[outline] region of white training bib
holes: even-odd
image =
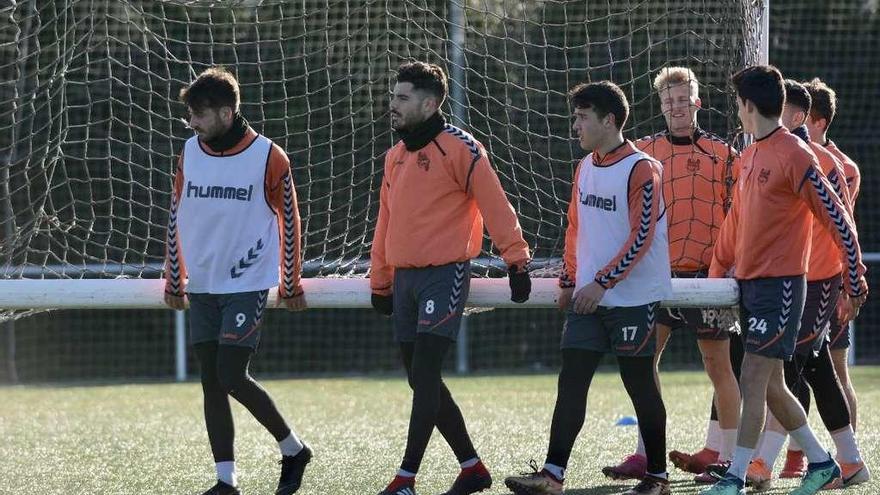
[[[594,166],[591,154],[584,158],[577,178],[579,194],[578,203],[577,262],[576,289],[586,286],[595,279],[596,273],[610,263],[627,241],[630,235],[629,182],[631,173],[637,162],[651,157],[641,152],[636,152],[611,165],[605,166]],[[653,239],[647,251],[624,280],[605,292],[600,304],[609,307],[632,307],[666,299],[671,296],[670,265],[666,217],[662,215],[656,224]],[[666,211],[661,189],[654,189],[651,194],[660,194],[660,212]],[[626,258],[621,263],[628,264]]]
[[[268,138],[258,135],[249,146],[237,154],[225,156],[212,156],[203,151],[197,137],[190,138],[185,144],[183,164],[183,183],[178,210],[178,223],[181,252],[188,274],[187,292],[222,294],[263,290],[279,285],[279,232],[278,221],[265,196],[265,178],[268,160],[272,145]]]

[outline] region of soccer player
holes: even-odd
[[[808,413],[810,404],[810,388],[812,388],[818,410],[837,448],[836,459],[841,466],[842,476],[834,484],[844,486],[866,482],[871,476],[863,461],[850,422],[850,416],[843,390],[834,371],[827,345],[827,335],[831,318],[835,311],[841,283],[841,265],[833,239],[815,217],[813,221],[805,303],[793,359],[784,363],[784,374],[787,385]],[[785,127],[808,144],[816,155],[821,169],[846,207],[851,213],[849,192],[845,184],[843,165],[821,145],[812,141],[805,123],[810,112],[811,96],[801,83],[788,79],[784,81],[786,98],[781,120]],[[769,413],[758,451],[747,471],[747,479],[754,487],[765,488],[770,484],[773,466],[787,435],[785,429]],[[802,453],[794,441],[787,452],[786,465],[781,474],[783,478],[802,477],[806,468]]]
[[[520,303],[528,299],[531,285],[526,266],[531,258],[519,222],[482,145],[467,132],[446,123],[440,109],[448,90],[447,77],[440,66],[414,61],[399,67],[390,105],[392,127],[402,139],[387,152],[380,194],[380,208],[371,251],[371,276],[372,304],[379,313],[393,316],[393,327],[413,394],[413,399],[405,453],[398,473],[380,495],[415,495],[415,478],[435,425],[460,462],[461,471],[446,495],[466,495],[491,487],[492,479],[473,446],[459,408],[441,378],[441,365],[451,344],[455,341],[469,289],[471,259],[480,253],[484,221],[494,244],[507,264],[512,301]]]
[[[235,398],[273,435],[281,450],[281,475],[275,495],[291,495],[299,489],[306,464],[310,462],[312,452],[293,432],[266,391],[248,374],[248,364],[258,345],[263,314],[267,304],[268,289],[278,285],[278,302],[292,312],[306,309],[306,300],[300,282],[300,221],[288,157],[281,148],[253,130],[239,111],[240,99],[239,85],[234,76],[221,66],[206,70],[179,94],[189,113],[189,125],[197,135],[188,139],[178,160],[168,226],[165,303],[177,311],[190,307],[190,338],[200,364],[206,426],[219,481],[203,495],[239,495],[234,453],[234,426],[228,396]]]
[[[861,177],[859,168],[853,160],[839,149],[834,142],[827,138],[827,132],[836,114],[836,93],[820,79],[816,78],[804,84],[812,99],[812,104],[806,124],[814,141],[824,147],[842,162],[851,201],[851,207],[853,212],[860,189]],[[849,375],[847,366],[850,343],[848,320],[839,318],[836,312],[832,317],[829,347],[834,368],[844,390],[849,407],[852,427],[857,430],[858,403]],[[844,294],[839,302],[839,308],[847,308]]]
[[[669,67],[661,70],[654,79],[654,87],[658,94],[667,130],[635,142],[636,147],[663,163],[663,191],[667,206],[670,258],[673,277],[692,278],[706,278],[717,234],[725,215],[725,206],[729,201],[738,161],[738,154],[720,138],[700,129],[697,122],[697,113],[701,105],[697,78],[689,68]],[[660,356],[673,330],[684,329],[695,332],[705,368],[715,390],[715,395],[706,443],[717,437],[719,445],[708,446],[692,455],[672,450],[668,457],[678,468],[701,475],[708,464],[730,459],[735,444],[739,407],[739,390],[730,359],[730,333],[727,328],[720,328],[717,309],[665,308],[659,310],[657,316],[657,349],[654,360],[654,370],[657,375]],[[643,441],[640,436],[637,450],[618,465],[603,467],[603,473],[614,479],[641,478],[645,475],[646,461]]]
[[[660,163],[623,138],[621,131],[630,110],[624,93],[610,81],[576,85],[569,94],[574,108],[574,129],[584,150],[592,152],[581,161],[574,175],[565,238],[564,265],[560,280],[560,307],[568,310],[561,343],[562,363],[546,461],[542,469],[526,476],[508,477],[504,483],[517,495],[561,495],[566,471],[573,444],[583,425],[591,380],[604,354],[610,351],[617,356],[622,380],[636,412],[640,433],[644,439],[647,461],[647,475],[626,494],[659,495],[670,493],[665,461],[665,407],[653,373],[653,359],[656,343],[654,332],[657,303],[671,295],[671,276]]]
[[[738,115],[745,132],[752,134],[756,140],[745,152],[731,211],[725,220],[713,253],[710,276],[722,277],[733,268],[740,289],[742,321],[744,325],[746,353],[741,372],[742,410],[735,453],[725,477],[700,495],[743,495],[747,467],[752,458],[764,420],[765,404],[803,449],[810,463],[800,486],[792,495],[812,495],[840,475],[840,468],[818,441],[806,421],[804,410],[785,385],[782,364],[793,356],[804,303],[813,216],[817,218],[833,237],[846,269],[844,280],[853,310],[857,310],[867,296],[865,270],[851,217],[830,183],[821,171],[815,155],[803,140],[792,134],[780,124],[786,93],[781,74],[773,66],[751,66],[731,77],[737,95]]]

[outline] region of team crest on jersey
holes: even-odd
[[[698,158],[689,158],[687,161],[687,165],[686,165],[688,172],[693,173],[698,172],[700,169],[700,159]]]
[[[430,165],[430,161],[427,155],[423,152],[419,152],[417,158],[417,162],[418,166],[428,172]]]
[[[762,168],[758,178],[758,182],[764,184],[769,180],[770,170],[768,169],[764,169]]]

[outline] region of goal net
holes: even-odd
[[[177,100],[178,90],[214,63],[229,66],[241,83],[242,112],[254,128],[279,144],[291,158],[302,218],[305,276],[357,278],[366,277],[384,153],[395,141],[388,119],[389,93],[397,65],[412,58],[442,64],[450,76],[450,95],[443,110],[451,122],[472,132],[485,146],[520,220],[539,267],[551,277],[559,266],[573,166],[583,153],[571,138],[571,114],[565,92],[579,81],[610,79],[622,86],[633,108],[624,135],[634,139],[666,128],[651,81],[661,66],[682,65],[693,68],[701,84],[700,126],[727,138],[736,131],[728,75],[759,59],[761,5],[752,1],[629,1],[621,2],[470,0],[399,0],[345,1],[205,0],[147,1],[69,0],[65,2],[18,1],[1,8],[0,43],[4,73],[0,91],[0,158],[3,176],[0,188],[0,268],[4,279],[158,278],[162,266],[173,169],[184,140],[191,135],[182,118],[186,111]],[[354,325],[361,336],[386,330],[386,322],[316,312],[317,326]],[[89,320],[89,312],[77,312],[64,327],[65,332],[84,319],[86,341],[108,317],[106,312]],[[491,276],[499,263],[487,238],[474,275]],[[18,321],[18,355],[23,355],[22,338],[49,339],[22,328],[38,317]],[[141,318],[167,327],[168,313],[143,311]],[[502,311],[485,326],[508,329],[512,322]],[[547,326],[557,325],[558,316],[536,312],[533,320]],[[282,327],[295,317],[272,314],[268,325]]]

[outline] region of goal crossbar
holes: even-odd
[[[37,309],[163,309],[164,279],[33,280],[21,279],[17,280],[0,280],[0,309],[13,310]],[[550,278],[532,278],[532,292],[528,302],[520,305],[512,302],[507,278],[473,278],[471,284],[470,295],[467,303],[468,307],[507,308],[555,308],[558,294],[557,280]],[[311,278],[302,281],[309,308],[370,308],[369,279]],[[735,281],[728,279],[672,279],[673,297],[661,303],[666,307],[730,307],[738,302],[738,290]],[[275,301],[277,291],[270,289],[270,301]]]

